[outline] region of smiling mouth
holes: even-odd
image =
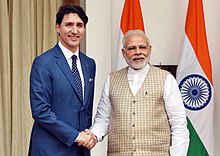
[[[144,60],[144,58],[142,57],[138,58],[133,58],[133,61],[138,62],[140,62]]]
[[[69,36],[71,40],[76,40],[80,37],[77,36]]]

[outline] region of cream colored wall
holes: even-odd
[[[121,16],[121,12],[124,4],[124,0],[86,0],[86,11],[89,17],[89,22],[87,27],[86,42],[86,47],[88,55],[93,57],[96,61],[97,65],[96,89],[95,96],[94,114],[96,109],[101,93],[104,82],[110,72],[115,70],[118,42],[119,24]],[[178,64],[180,57],[184,31],[185,19],[187,8],[187,0],[168,0],[164,1],[160,0],[141,0],[142,11],[145,24],[145,31],[150,38],[153,46],[151,61],[152,64]],[[204,4],[206,23],[208,43],[213,66],[213,74],[215,94],[214,96],[215,102],[215,154],[216,156],[220,154],[220,150],[218,147],[220,144],[220,134],[216,131],[220,129],[220,95],[220,80],[220,71],[219,73],[220,65],[220,57],[219,53],[220,47],[219,40],[220,42],[220,10],[216,7],[220,6],[220,0],[210,0],[206,1],[204,0]],[[100,143],[91,151],[94,156],[106,156],[106,140],[102,143]]]
[[[105,80],[107,76],[111,71],[111,65],[112,67],[111,58],[111,53],[112,49],[111,40],[111,1],[109,0],[90,0],[86,1],[86,12],[89,17],[89,21],[86,30],[86,50],[87,54],[95,59],[97,67],[96,70],[96,78],[95,93],[95,97],[94,114],[95,116],[96,109],[102,90],[103,85]],[[107,151],[106,144],[106,138],[105,141],[101,143],[98,143],[94,149],[92,151],[92,155],[95,156],[105,156]]]

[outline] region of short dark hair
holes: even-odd
[[[69,4],[71,5],[66,5],[60,6],[58,11],[56,15],[56,24],[60,25],[62,22],[63,18],[65,14],[74,13],[78,14],[78,15],[83,22],[85,27],[88,21],[88,18],[84,11],[80,6],[75,6],[77,5]]]

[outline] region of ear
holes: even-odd
[[[152,46],[150,44],[149,50],[149,54],[151,54]]]
[[[56,24],[56,30],[59,35],[60,33],[60,25],[58,24]]]
[[[123,48],[121,49],[122,53],[122,56],[125,58],[126,53],[125,55],[125,49]]]

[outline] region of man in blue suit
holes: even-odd
[[[58,43],[51,49],[36,57],[33,63],[30,78],[30,98],[32,114],[34,120],[29,149],[29,156],[90,156],[90,150],[93,145],[92,145],[96,138],[93,134],[86,134],[83,130],[90,128],[92,121],[92,112],[93,108],[94,86],[95,74],[96,66],[94,60],[79,51],[79,44],[83,37],[88,18],[81,7],[72,5],[68,5],[66,6],[61,6],[56,16],[56,29],[60,39]],[[78,72],[80,76],[80,85],[82,89],[80,92],[72,70],[73,55],[75,55]],[[85,143],[91,141],[91,145]]]

